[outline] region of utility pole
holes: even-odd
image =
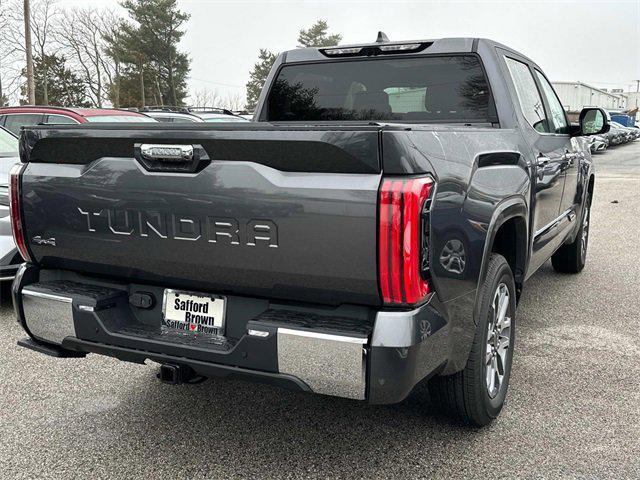
[[[28,104],[35,105],[35,95],[34,76],[32,50],[30,21],[30,0],[24,0],[24,13],[25,35],[25,41],[27,76],[27,88]]]

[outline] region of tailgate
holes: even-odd
[[[46,267],[67,269],[176,287],[284,299],[335,304],[345,303],[378,304],[376,253],[377,221],[377,194],[380,181],[378,132],[375,128],[324,130],[279,130],[275,128],[214,129],[209,126],[187,129],[115,127],[28,128],[23,137],[23,155],[29,162],[23,173],[22,203],[27,238],[35,261]],[[173,162],[159,157],[164,152],[147,148],[152,144],[179,145],[193,148],[193,159]]]

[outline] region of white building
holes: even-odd
[[[627,94],[626,92],[627,98],[627,107],[630,109],[636,108],[640,108],[640,92],[628,92]]]
[[[579,111],[585,107],[601,107],[607,109],[623,109],[627,107],[628,103],[628,99],[627,94],[620,92],[610,92],[604,89],[597,88],[580,82],[552,82],[553,86],[561,100],[565,110],[574,112]]]

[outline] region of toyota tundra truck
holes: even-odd
[[[594,176],[587,135],[608,131],[607,113],[596,108],[582,110],[579,124],[571,124],[541,67],[523,55],[491,40],[466,38],[393,42],[382,35],[372,44],[296,49],[278,55],[261,94],[253,122],[173,125],[129,124],[30,126],[21,130],[20,162],[10,173],[10,202],[15,241],[24,260],[11,289],[18,320],[28,335],[19,345],[55,357],[83,357],[92,352],[135,363],[158,362],[160,380],[177,385],[212,377],[244,379],[380,404],[400,403],[417,386],[446,412],[468,424],[484,426],[499,415],[505,401],[514,351],[517,304],[527,279],[549,258],[557,272],[578,273],[585,267]]]

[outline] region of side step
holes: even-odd
[[[35,341],[31,338],[27,337],[18,341],[17,345],[52,357],[61,358],[84,358],[87,354],[84,352],[71,351],[58,346]]]

